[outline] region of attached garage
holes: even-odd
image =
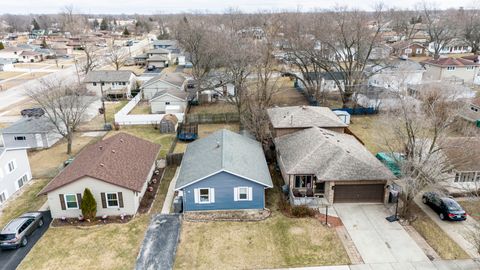
[[[377,202],[382,203],[384,200],[385,184],[348,184],[346,185],[335,185],[334,190],[334,203],[339,203],[362,202]]]

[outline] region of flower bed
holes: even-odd
[[[84,227],[100,225],[106,224],[121,223],[126,223],[130,221],[133,217],[134,216],[128,215],[124,215],[122,216],[109,216],[99,217],[94,220],[89,221],[82,218],[68,218],[54,219],[51,224],[52,227],[73,226],[79,226]]]
[[[263,210],[248,210],[226,211],[200,211],[190,212],[184,213],[184,219],[188,221],[256,221],[263,220],[269,217],[271,213],[269,209],[265,209]]]
[[[150,209],[154,201],[163,176],[164,169],[162,167],[161,169],[157,169],[154,174],[153,174],[146,191],[140,202],[138,213],[143,214],[143,213],[147,213]]]

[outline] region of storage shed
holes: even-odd
[[[172,114],[168,114],[164,116],[160,122],[159,127],[160,133],[175,133],[178,125],[178,120],[176,116]]]

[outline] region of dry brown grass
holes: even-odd
[[[381,138],[382,134],[377,133],[381,130],[380,123],[378,115],[372,115],[370,116],[352,116],[350,126],[349,124],[349,129],[364,142],[365,146],[371,153],[376,154],[382,150],[382,141],[385,141]]]
[[[42,77],[48,74],[51,74],[48,72],[31,72],[33,73],[28,73],[25,75],[20,76],[19,79],[25,80],[37,79]]]
[[[273,101],[273,105],[280,106],[293,106],[308,105],[308,102],[304,95],[297,91],[294,87],[294,81],[290,80],[287,76],[279,79],[278,83],[279,87],[279,91],[274,95],[272,99]]]
[[[1,72],[0,73],[0,80],[3,80],[11,78],[17,76],[24,74],[23,72],[13,72],[3,71]]]
[[[29,159],[32,173],[33,177],[40,178],[50,178],[55,176],[60,170],[63,166],[63,162],[70,157],[66,154],[67,147],[65,138],[58,141],[55,145],[48,149],[41,150],[29,152]],[[80,136],[80,134],[75,134],[72,147],[73,155],[75,155],[88,144],[93,143],[101,139],[101,137]]]
[[[231,113],[236,113],[237,111],[236,106],[226,102],[220,101],[213,103],[209,103],[193,106],[191,106],[189,113],[192,114],[210,114]]]
[[[140,102],[128,113],[131,114],[150,114],[150,105],[146,102]]]
[[[14,194],[12,198],[4,205],[3,204],[0,213],[0,228],[3,228],[4,225],[12,219],[26,212],[31,211],[37,211],[46,201],[46,196],[36,196],[40,191],[51,179],[32,179],[20,190],[18,195]]]
[[[411,224],[435,251],[439,254],[441,258],[446,260],[461,259],[468,259],[470,258],[466,252],[454,241],[422,210],[417,206],[415,206],[414,210],[417,215],[417,219]]]
[[[235,132],[239,132],[239,124],[237,123],[232,123],[230,124],[202,124],[198,125],[198,132],[199,138],[204,138],[218,130],[223,129],[227,129]]]
[[[462,206],[469,216],[469,217],[473,218],[479,222],[480,222],[480,200],[475,200],[471,199],[473,200],[460,200],[458,201],[461,206]]]

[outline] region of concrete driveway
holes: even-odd
[[[176,214],[171,215],[157,215],[152,218],[144,239],[139,255],[138,255],[135,269],[140,270],[155,270],[160,269],[164,270],[173,269],[175,255],[180,233],[181,222],[180,215]]]
[[[31,236],[28,237],[28,244],[24,247],[19,248],[15,250],[8,250],[0,251],[0,270],[7,270],[16,269],[17,267],[22,261],[33,247],[35,244],[48,229],[52,219],[49,211],[44,212],[44,213],[44,225],[40,228],[34,231]]]
[[[367,264],[388,263],[431,262],[422,250],[398,222],[389,223],[385,218],[390,215],[384,205],[378,204],[335,204],[334,207],[337,213],[353,241],[363,260]]]
[[[472,240],[469,235],[474,229],[478,222],[468,216],[466,221],[457,222],[451,221],[445,221],[440,219],[436,212],[433,211],[429,206],[422,203],[420,198],[414,200],[422,210],[451,238],[463,249],[465,250],[470,257],[480,259],[480,254],[476,250]]]

